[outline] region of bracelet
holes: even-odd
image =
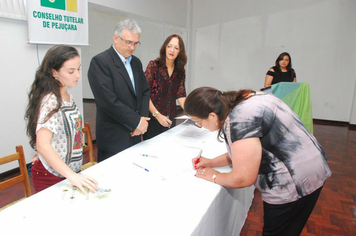
[[[153,113],[152,116],[155,117],[157,116],[159,112],[157,111]]]
[[[217,176],[217,174],[214,174],[212,177],[213,183],[216,183],[215,180]]]

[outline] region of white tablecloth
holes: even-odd
[[[12,235],[123,235],[186,236],[190,235],[217,236],[239,235],[253,198],[254,187],[242,189],[229,189],[222,186],[194,177],[195,171],[192,167],[191,160],[203,148],[203,156],[212,158],[227,151],[224,142],[217,141],[217,133],[205,131],[192,125],[182,124],[152,139],[134,146],[82,172],[91,176],[98,181],[101,188],[112,189],[107,195],[97,196],[91,193],[87,196],[69,188],[69,182],[65,180],[10,207],[0,212],[0,232],[1,236]],[[230,167],[218,168],[223,172],[231,171]],[[155,157],[146,157],[141,154],[148,154]]]

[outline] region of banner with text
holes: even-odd
[[[29,39],[29,43],[40,44],[58,44],[81,45],[89,45],[88,32],[88,0],[27,0],[28,18]]]

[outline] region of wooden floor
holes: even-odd
[[[328,179],[322,191],[318,202],[308,222],[301,235],[304,236],[347,236],[356,235],[356,131],[348,129],[348,127],[344,125],[339,126],[335,125],[327,125],[320,122],[314,122],[314,135],[323,147],[329,158],[328,162],[333,173],[331,178]],[[252,204],[245,223],[240,235],[245,236],[250,236],[261,235],[263,224],[263,207],[259,192],[256,190]],[[12,201],[20,198],[24,196],[21,186],[15,186],[15,187],[0,191],[0,208]],[[95,104],[91,102],[84,102],[84,116],[86,121],[90,122],[92,129],[93,135],[95,135]]]

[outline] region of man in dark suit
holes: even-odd
[[[138,58],[132,55],[139,43],[141,30],[135,21],[129,19],[120,22],[116,25],[113,37],[114,44],[108,49],[92,58],[88,72],[88,77],[91,88],[95,98],[97,110],[96,119],[96,141],[98,152],[98,162],[102,161],[114,155],[119,152],[136,144],[141,141],[142,134],[146,132],[148,127],[148,123],[150,90],[142,68],[142,63]]]

